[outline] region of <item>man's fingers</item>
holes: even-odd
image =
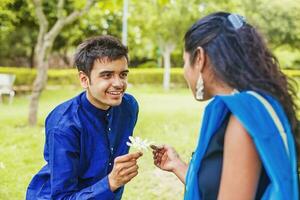
[[[124,168],[120,173],[121,176],[128,175],[138,170],[138,165],[133,165],[135,166],[132,166],[128,168]]]
[[[133,166],[137,164],[137,161],[136,160],[132,160],[130,161],[119,163],[115,163],[115,167],[114,168],[118,171],[122,171],[122,170]]]
[[[136,160],[142,156],[144,154],[141,152],[134,152],[136,153],[132,153],[132,159],[136,159]]]
[[[128,182],[133,178],[136,176],[137,176],[138,172],[139,171],[135,171],[131,173],[126,176],[126,182]]]
[[[142,152],[137,152],[133,153],[125,154],[126,155],[120,156],[115,158],[115,163],[118,163],[130,161],[130,160],[135,159],[135,160],[142,156],[143,155]]]

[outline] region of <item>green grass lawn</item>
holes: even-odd
[[[39,119],[38,126],[33,128],[26,125],[28,112],[29,95],[18,95],[14,100],[12,105],[0,104],[0,194],[0,200],[4,199],[15,200],[24,199],[26,188],[33,175],[45,164],[42,156],[44,141],[44,121],[46,116],[57,104],[70,98],[82,91],[77,88],[68,87],[47,89],[42,95],[39,106]],[[165,143],[174,146],[182,156],[185,161],[188,161],[198,139],[198,131],[202,114],[203,104],[196,102],[188,89],[175,89],[165,92],[159,87],[151,86],[141,86],[137,87],[133,86],[127,90],[136,97],[139,103],[140,109],[138,122],[134,132],[135,136],[146,138],[157,143]],[[158,169],[152,164],[152,153],[148,150],[139,161],[139,175],[126,185],[123,199],[128,200],[170,200],[182,199],[183,193],[183,184],[173,175]]]

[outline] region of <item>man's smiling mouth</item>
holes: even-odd
[[[123,94],[123,91],[107,91],[108,94],[113,95],[119,95]]]

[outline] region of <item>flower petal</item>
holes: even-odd
[[[132,146],[132,143],[128,142],[126,142],[127,146]]]

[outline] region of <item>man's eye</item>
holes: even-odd
[[[121,73],[120,76],[122,78],[126,78],[128,75],[128,73]]]
[[[102,74],[101,77],[105,78],[109,78],[113,75],[109,73],[105,74]]]

